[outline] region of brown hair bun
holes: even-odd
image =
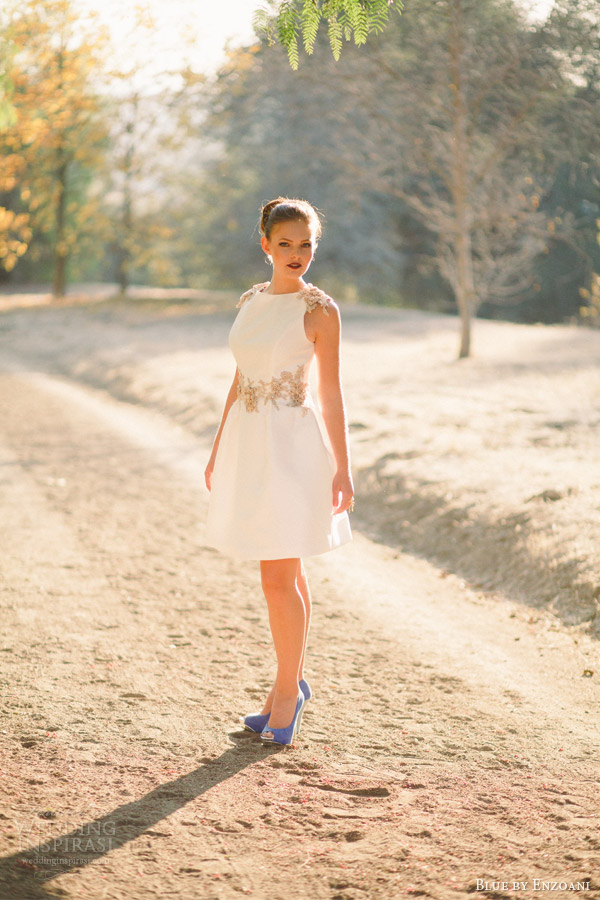
[[[303,199],[279,197],[270,201],[262,207],[259,227],[262,234],[269,240],[273,228],[282,222],[302,220],[313,229],[316,241],[320,238],[322,231],[321,221],[317,210],[309,203]]]

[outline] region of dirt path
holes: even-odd
[[[236,564],[202,545],[205,496],[201,480],[208,445],[158,412],[131,406],[81,384],[20,366],[15,345],[0,377],[1,604],[5,638],[1,651],[3,772],[1,898],[138,899],[155,897],[228,899],[244,895],[289,900],[393,900],[410,896],[568,897],[582,881],[585,900],[600,899],[600,857],[597,743],[598,700],[596,650],[591,638],[562,629],[555,617],[469,590],[459,578],[356,534],[353,545],[308,563],[315,604],[308,675],[315,693],[295,750],[270,749],[239,729],[241,715],[258,707],[274,673],[267,621],[255,565]]]

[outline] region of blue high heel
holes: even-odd
[[[312,692],[310,687],[308,683],[305,679],[301,679],[299,683],[300,690],[301,690],[304,696],[304,704],[300,716],[298,723],[297,730],[297,734],[299,737],[301,730],[301,726],[302,716],[304,712],[304,709],[307,703],[312,697]]]
[[[256,713],[247,715],[244,720],[244,729],[256,733],[261,733],[265,727],[271,713],[261,714]],[[312,691],[305,679],[300,679],[299,686],[304,696],[305,703],[312,698]],[[298,722],[297,734],[300,735],[300,722]]]
[[[265,743],[275,743],[286,746],[292,745],[301,722],[304,706],[306,701],[302,690],[299,690],[296,708],[294,715],[290,724],[284,728],[273,728],[266,725],[260,736],[261,741]]]
[[[244,729],[250,731],[257,733],[261,733],[269,719],[270,713],[264,714],[260,714],[251,714],[245,717],[244,722]]]
[[[312,692],[310,687],[308,683],[305,679],[301,679],[299,683],[299,687],[304,695],[305,701],[306,702],[310,700],[312,696]]]

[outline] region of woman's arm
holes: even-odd
[[[350,468],[349,445],[340,369],[341,325],[339,309],[334,302],[328,302],[327,313],[319,306],[310,313],[310,331],[315,343],[315,353],[318,369],[318,399],[333,451],[336,464],[336,471],[332,485],[334,513],[340,513],[348,509],[352,504],[354,492]]]
[[[215,437],[211,454],[208,464],[205,471],[205,482],[209,492],[211,489],[211,481],[221,435],[230,409],[237,397],[237,390],[239,378],[239,372],[237,368],[227,396],[221,421],[217,433]]]

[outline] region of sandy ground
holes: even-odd
[[[600,333],[478,322],[475,359],[456,363],[456,321],[412,312],[359,307],[343,308],[345,380],[357,493],[354,544],[307,562],[315,606],[307,674],[315,692],[294,749],[267,748],[239,727],[244,713],[259,709],[275,669],[256,566],[224,558],[202,543],[206,497],[202,474],[233,367],[225,339],[235,310],[229,296],[205,293],[189,302],[70,303],[54,306],[0,300],[0,467],[2,758],[0,898],[231,898],[247,895],[286,900],[394,900],[406,897],[600,897],[598,714],[599,501]]]

